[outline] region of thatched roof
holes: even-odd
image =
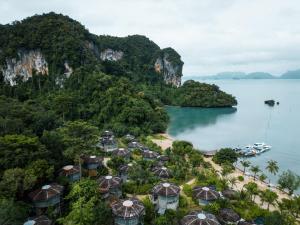
[[[180,192],[180,187],[176,185],[171,183],[164,182],[159,184],[155,186],[154,186],[152,190],[153,194],[161,196],[169,197],[170,196],[178,196]]]
[[[79,173],[80,171],[79,166],[67,165],[68,166],[64,166],[61,171],[60,174],[62,176],[68,176]]]
[[[160,161],[165,162],[169,161],[169,157],[165,155],[160,155],[156,158]]]
[[[255,225],[255,224],[250,222],[244,221],[240,221],[240,223],[239,221],[237,225]]]
[[[154,167],[153,170],[152,170],[155,175],[161,178],[169,178],[171,177],[171,173],[170,172],[167,168],[162,166],[163,167]]]
[[[116,188],[120,187],[122,179],[118,177],[108,176],[101,176],[98,181],[99,185],[99,189],[100,193],[107,193],[112,188]]]
[[[207,213],[203,211],[194,211],[184,217],[183,218],[181,221],[181,225],[220,225],[220,224],[215,216],[211,214]]]
[[[193,188],[193,196],[197,199],[199,199],[209,201],[215,200],[219,198],[220,196],[220,194],[216,191],[208,187],[203,187],[197,186]]]
[[[45,216],[43,215],[38,217],[37,217],[33,219],[31,219],[25,222],[24,225],[51,225],[52,223],[52,221]]]
[[[134,136],[130,134],[127,134],[123,137],[127,140],[130,141],[134,141],[135,140],[135,136]]]
[[[113,132],[108,130],[107,130],[103,132],[101,136],[104,137],[108,137],[109,138],[114,136]]]
[[[142,152],[142,156],[145,158],[151,159],[155,159],[160,155],[158,153],[150,150],[145,150]]]
[[[240,219],[240,217],[236,212],[229,208],[223,208],[225,209],[221,209],[218,215],[218,217],[219,219],[224,221],[227,222],[238,222]]]
[[[238,192],[231,189],[225,189],[227,190],[223,190],[222,193],[223,196],[229,199],[236,199],[238,195]]]
[[[130,199],[126,199],[120,200],[112,205],[112,211],[115,216],[124,218],[125,219],[130,218],[139,217],[143,214],[145,209],[143,205],[138,199],[134,198],[128,198]]]
[[[135,141],[131,141],[128,145],[128,148],[140,148],[141,146],[141,144]]]
[[[35,202],[36,201],[46,201],[52,198],[62,194],[63,188],[63,186],[56,184],[51,184],[49,185],[45,185],[38,189],[30,193],[29,196],[30,199]]]
[[[85,164],[97,164],[101,165],[103,160],[103,158],[99,156],[91,155],[93,156],[83,156],[82,159]]]
[[[128,173],[128,172],[133,166],[133,164],[132,163],[128,163],[128,164],[121,165],[119,168],[119,172],[124,173]]]
[[[130,151],[124,148],[120,148],[118,149],[113,151],[113,155],[119,157],[130,157],[130,153],[131,155]]]

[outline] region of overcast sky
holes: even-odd
[[[172,47],[178,51],[185,63],[184,68],[184,75],[200,76],[213,74],[224,71],[242,71],[246,72],[263,71],[278,75],[286,71],[300,68],[300,0],[294,0],[44,0],[0,0],[0,23],[4,24],[33,15],[52,11],[68,15],[82,23],[91,32],[97,34],[106,34],[118,36],[125,36],[133,34],[141,34],[147,36],[163,48]]]

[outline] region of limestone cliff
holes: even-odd
[[[107,49],[103,51],[102,51],[100,55],[101,60],[106,61],[104,60],[113,61],[117,61],[123,58],[124,53],[122,51],[118,51],[111,49]]]
[[[165,83],[175,85],[173,86],[179,87],[181,84],[182,71],[183,63],[180,58],[180,57],[177,52],[170,48],[166,49],[163,49],[162,52],[161,56],[156,60],[154,67],[155,67],[155,71],[163,75],[163,76]]]
[[[6,59],[6,65],[4,65],[1,69],[4,79],[7,82],[11,84],[9,85],[15,85],[16,83],[16,79],[18,76],[24,81],[28,80],[28,78],[32,76],[34,72],[37,73],[44,75],[48,75],[48,63],[47,63],[45,58],[41,52],[40,50],[33,50],[27,51],[22,50],[18,51],[18,58]]]

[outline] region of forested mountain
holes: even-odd
[[[30,132],[41,137],[44,127],[48,129],[47,123],[51,123],[49,130],[58,127],[66,121],[80,119],[89,121],[102,129],[107,128],[112,129],[118,134],[123,134],[129,132],[136,134],[161,132],[165,130],[168,122],[168,116],[163,108],[163,104],[189,106],[212,107],[232,106],[236,104],[235,99],[215,87],[204,84],[196,83],[189,89],[190,85],[184,85],[180,87],[183,63],[179,54],[171,48],[161,49],[153,42],[144,36],[134,35],[122,38],[109,36],[99,36],[92,34],[80,23],[66,16],[53,13],[37,15],[6,25],[0,25],[0,93],[4,102],[8,102],[13,99],[14,104],[7,104],[7,108],[14,107],[26,108],[28,115],[41,113],[37,116],[40,120],[40,127],[30,128]],[[21,115],[4,113],[1,118],[3,134],[22,133],[29,128]]]
[[[293,71],[288,71],[281,76],[280,78],[285,79],[300,79],[300,70],[295,70]]]

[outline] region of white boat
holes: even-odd
[[[267,145],[264,143],[256,143],[253,145],[253,149],[254,148],[258,150],[265,151],[271,149],[271,146]]]

